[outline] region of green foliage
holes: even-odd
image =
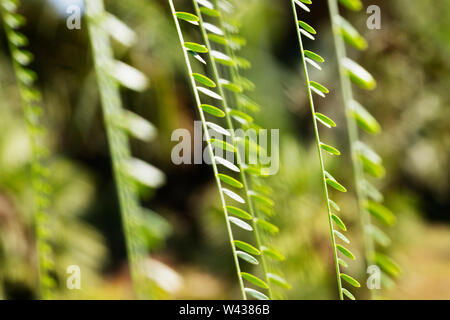
[[[355,297],[342,287],[342,279],[356,287],[360,286],[358,282],[350,276],[341,272],[339,267],[347,265],[344,260],[338,257],[338,251],[348,258],[355,260],[354,254],[348,249],[336,242],[336,235],[345,242],[349,242],[347,238],[334,229],[334,223],[344,231],[346,231],[345,225],[342,221],[336,214],[332,213],[332,208],[340,208],[330,198],[329,191],[327,185],[341,192],[347,192],[346,188],[335,179],[325,168],[322,151],[325,151],[334,155],[339,155],[340,153],[337,149],[324,143],[320,139],[318,124],[319,121],[329,128],[336,125],[329,118],[321,114],[317,115],[314,105],[313,92],[324,98],[329,91],[324,86],[310,79],[308,68],[308,63],[316,68],[315,63],[308,58],[311,58],[322,63],[324,59],[309,50],[305,52],[302,36],[315,40],[311,34],[316,34],[315,30],[305,22],[301,22],[298,18],[297,8],[310,13],[310,8],[294,0],[291,0],[292,9],[296,25],[299,43],[307,86],[310,107],[314,127],[315,135],[321,170],[324,194],[326,202],[330,232],[333,253],[335,264],[338,288],[339,297],[342,301],[345,295],[351,299]]]
[[[258,207],[273,207],[273,201],[257,191],[251,189],[251,182],[261,176],[261,170],[249,171],[240,155],[240,148],[249,146],[258,152],[262,148],[254,141],[242,141],[235,135],[234,131],[236,124],[244,128],[252,128],[254,124],[253,117],[244,111],[242,101],[248,100],[241,85],[251,86],[251,81],[239,76],[239,66],[249,67],[244,58],[236,57],[236,47],[231,44],[238,37],[229,35],[225,27],[225,21],[220,10],[233,10],[233,5],[226,1],[193,1],[195,15],[176,11],[173,2],[169,0],[180,40],[184,48],[184,54],[198,110],[203,126],[214,173],[221,200],[229,237],[231,241],[233,254],[242,295],[245,300],[248,294],[257,299],[268,297],[257,290],[244,287],[244,280],[263,289],[267,289],[269,298],[273,297],[270,285],[269,273],[265,253],[261,254],[263,232],[274,233],[278,232],[278,228],[258,215]],[[199,27],[205,45],[185,41],[181,29],[179,20],[191,22]],[[211,78],[202,74],[193,72],[188,53],[193,52],[206,54],[206,59],[196,59],[203,63],[207,60],[212,72]],[[239,258],[254,265],[260,264],[254,255],[260,256],[262,269],[265,281],[248,272],[241,272]],[[248,243],[238,240],[234,240],[234,233],[230,223],[244,230],[254,232],[256,247]],[[208,125],[203,111],[217,117],[224,117],[226,130],[220,125],[214,122],[212,127]],[[214,154],[216,149],[220,149],[233,153],[236,159],[236,165]],[[208,127],[231,138],[231,144],[217,139],[209,139]],[[229,174],[219,173],[218,164],[222,165],[229,170],[239,174],[239,178],[233,178]],[[203,93],[222,107],[202,103],[199,93]],[[243,209],[227,205],[227,197],[245,206]],[[243,192],[243,197],[232,190],[223,187],[222,182]],[[197,86],[197,82],[212,88],[217,88],[217,92]],[[224,66],[226,73],[220,74],[219,65]],[[237,26],[232,26],[233,31],[238,32]],[[209,17],[211,21],[205,21],[205,16]],[[250,220],[251,224],[239,219]],[[283,279],[278,274],[275,279]],[[275,283],[285,283],[284,279]],[[250,179],[250,174],[257,176]],[[241,38],[241,45],[245,42]],[[213,47],[212,41],[217,47]],[[232,214],[238,217],[228,216]],[[236,247],[244,251],[238,251]]]
[[[3,24],[6,34],[22,102],[24,115],[32,151],[31,174],[31,182],[34,194],[33,209],[36,243],[38,256],[40,288],[42,298],[47,299],[53,298],[56,287],[56,282],[54,278],[55,270],[54,254],[52,244],[52,226],[54,222],[50,213],[52,186],[48,183],[50,172],[48,161],[49,151],[44,142],[46,134],[46,128],[41,124],[44,113],[41,104],[41,92],[34,86],[38,76],[28,67],[33,59],[32,53],[23,48],[28,44],[27,37],[18,31],[26,22],[26,18],[17,12],[20,5],[19,0],[1,0],[1,9]]]
[[[147,212],[140,206],[136,186],[141,185],[151,188],[156,188],[163,184],[165,179],[163,173],[151,165],[131,156],[128,136],[130,132],[120,124],[125,116],[130,116],[131,112],[123,109],[119,89],[119,85],[138,91],[142,91],[147,87],[148,81],[142,73],[132,67],[114,59],[109,37],[114,34],[117,38],[118,33],[109,23],[109,29],[104,26],[112,16],[104,11],[103,0],[86,0],[86,10],[90,39],[97,77],[97,81],[102,103],[104,121],[107,133],[116,185],[118,193],[130,269],[135,291],[138,298],[155,297],[145,273],[146,256],[148,248],[145,244],[145,238],[152,237],[158,237],[157,231],[149,229],[143,229],[144,221],[151,218],[152,224],[159,218],[153,213]],[[138,134],[132,135],[139,138],[151,138],[147,133],[153,126],[144,119],[134,114],[131,119],[139,119],[140,127],[133,126],[133,130],[141,129]],[[120,38],[122,43],[126,43],[126,39]],[[145,232],[151,234],[146,236]],[[130,29],[128,33],[133,33]]]
[[[335,45],[339,67],[342,92],[346,111],[347,126],[351,149],[357,195],[364,237],[366,265],[376,264],[391,276],[397,276],[400,272],[396,263],[386,256],[376,251],[376,243],[387,245],[391,240],[377,226],[373,225],[370,216],[374,217],[384,225],[391,226],[395,223],[396,219],[394,214],[380,203],[384,199],[381,194],[368,180],[367,175],[377,178],[383,177],[385,173],[381,157],[367,145],[361,141],[358,127],[370,134],[378,134],[381,130],[379,123],[360,103],[354,100],[353,95],[352,82],[361,88],[367,90],[375,90],[376,82],[372,75],[356,62],[347,57],[345,42],[358,50],[365,50],[368,46],[367,42],[349,22],[340,16],[337,0],[328,0],[330,15],[333,27]],[[362,7],[360,1],[346,1],[340,0],[341,4],[354,11],[359,11]],[[372,298],[376,296],[373,289],[371,291]]]

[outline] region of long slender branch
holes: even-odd
[[[308,95],[312,116],[316,141],[317,148],[319,157],[321,169],[323,190],[327,205],[328,219],[333,249],[338,288],[339,298],[343,301],[342,283],[341,283],[339,263],[338,262],[338,257],[334,231],[332,219],[332,215],[329,200],[328,190],[326,180],[325,170],[321,147],[320,146],[320,139],[315,112],[314,103],[310,83],[308,69],[305,58],[302,37],[298,23],[299,19],[298,18],[296,7],[294,0],[291,0],[292,9],[296,27],[302,58],[305,77],[308,89]]]
[[[371,224],[371,218],[369,213],[365,208],[365,204],[367,200],[367,195],[363,188],[364,172],[356,151],[356,144],[359,139],[358,127],[354,118],[351,114],[351,110],[350,103],[353,99],[353,94],[352,85],[350,79],[345,72],[340,62],[347,56],[345,44],[343,39],[336,27],[338,25],[336,20],[339,15],[339,10],[337,0],[328,0],[329,11],[332,24],[334,40],[341,84],[342,92],[346,113],[347,128],[351,151],[351,155],[353,166],[357,197],[363,231],[365,250],[365,257],[367,265],[371,265],[375,262],[373,261],[374,253],[374,241],[369,231],[369,227]],[[371,295],[373,295],[373,290],[371,290]]]
[[[223,211],[226,222],[227,231],[232,249],[233,258],[234,260],[240,287],[243,299],[246,300],[247,298],[242,277],[241,275],[240,266],[234,243],[234,240],[226,206],[226,202],[223,194],[222,187],[216,162],[214,159],[214,155],[213,148],[211,144],[205,117],[201,105],[201,101],[197,89],[195,81],[192,75],[193,73],[190,61],[186,50],[183,46],[184,42],[184,39],[179,22],[175,14],[176,12],[173,4],[173,0],[169,0],[170,6],[176,27],[180,43],[183,48],[183,52],[186,66],[188,70],[190,82],[197,106],[197,110],[200,116],[209,154],[210,156],[216,182],[218,188]],[[196,8],[198,11],[198,6]],[[194,3],[196,5],[195,0]]]
[[[238,167],[240,172],[240,176],[244,187],[244,191],[247,203],[249,208],[249,212],[252,217],[252,226],[254,230],[256,244],[258,248],[261,248],[262,244],[260,232],[256,223],[256,217],[252,199],[251,198],[249,191],[248,183],[241,157],[238,148],[238,144],[234,132],[234,127],[229,110],[229,106],[220,78],[217,66],[211,54],[208,55],[214,78],[218,88],[219,92],[223,99],[223,105],[226,116],[226,121],[227,125],[230,130],[231,139],[236,150],[236,158]],[[207,35],[206,30],[203,26],[203,18],[196,0],[193,1],[196,13],[200,20],[199,22],[202,35],[209,52],[211,53],[212,47]],[[261,255],[261,262],[265,279],[268,286],[268,291],[270,299],[274,298],[269,284],[270,280],[268,277],[268,271],[263,252]]]
[[[86,12],[88,19],[88,27],[99,89],[101,97],[104,120],[112,162],[116,188],[118,193],[122,221],[126,244],[128,258],[133,285],[137,295],[140,299],[144,297],[142,263],[143,254],[141,246],[137,243],[133,233],[135,217],[139,209],[138,197],[134,183],[125,173],[123,167],[126,160],[130,158],[130,149],[128,137],[125,132],[115,125],[116,121],[123,112],[123,108],[120,96],[118,83],[109,75],[108,69],[112,67],[113,59],[113,54],[108,35],[98,24],[105,15],[103,0],[86,0]]]
[[[27,130],[30,141],[32,156],[31,177],[33,189],[33,216],[35,228],[36,246],[38,257],[39,280],[40,292],[43,299],[53,299],[56,285],[52,275],[54,272],[54,253],[51,244],[51,236],[52,232],[50,225],[52,221],[49,209],[49,199],[48,168],[45,167],[44,163],[47,159],[46,154],[48,150],[44,146],[43,140],[45,129],[40,122],[42,109],[39,105],[40,101],[40,94],[36,89],[32,88],[35,79],[30,79],[24,82],[23,74],[32,72],[25,68],[28,63],[19,62],[15,55],[18,53],[23,53],[21,47],[11,40],[20,24],[14,25],[7,22],[8,16],[16,14],[20,2],[12,3],[2,0],[1,3],[2,6],[1,11],[3,20],[3,24],[8,41],[8,45],[12,58],[13,67],[22,101]],[[26,92],[30,93],[34,91],[34,99],[26,98]]]

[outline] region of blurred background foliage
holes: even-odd
[[[356,91],[357,97],[382,124],[384,131],[376,138],[366,137],[383,158],[388,173],[380,186],[386,196],[386,203],[398,217],[398,223],[388,232],[392,238],[390,253],[401,265],[403,272],[396,284],[384,283],[383,297],[395,299],[450,299],[450,174],[449,170],[450,130],[450,1],[438,0],[432,2],[400,0],[392,1],[370,0],[363,3],[380,5],[382,15],[382,30],[367,30],[365,13],[343,12],[370,42],[366,52],[351,52],[352,57],[373,74],[378,81],[378,89],[370,93]],[[50,146],[53,151],[52,170],[54,230],[57,272],[65,280],[67,265],[79,265],[82,272],[82,290],[60,290],[60,298],[125,299],[133,297],[128,274],[120,217],[85,24],[78,30],[67,30],[65,7],[81,1],[23,0],[21,11],[27,18],[27,25],[22,31],[30,38],[30,49],[36,57],[32,67],[39,75],[39,86],[43,92]],[[222,214],[216,208],[218,201],[211,168],[206,165],[173,165],[170,160],[172,130],[183,127],[191,131],[196,117],[179,45],[167,2],[163,0],[105,0],[107,9],[128,24],[138,35],[138,44],[129,49],[113,42],[117,57],[143,71],[151,80],[151,88],[142,94],[123,92],[124,105],[150,120],[159,130],[159,138],[150,145],[132,142],[133,154],[154,164],[167,174],[166,186],[146,196],[144,205],[167,219],[171,227],[163,224],[163,236],[153,240],[147,275],[162,286],[159,298],[212,299],[240,298],[235,273]],[[326,215],[323,205],[320,175],[306,95],[289,1],[248,0],[239,2],[238,16],[247,45],[242,53],[254,66],[245,75],[257,84],[251,97],[264,106],[256,121],[265,128],[280,128],[280,172],[268,180],[275,193],[277,215],[273,219],[282,231],[273,240],[288,258],[280,267],[293,288],[279,294],[290,299],[336,299],[336,288]],[[37,276],[31,212],[31,189],[29,179],[30,151],[5,37],[2,32],[0,51],[0,297],[5,298],[37,298]],[[339,129],[324,138],[347,155],[339,160],[327,159],[328,167],[351,190],[338,198],[350,231],[351,249],[359,258],[350,271],[359,281],[366,277],[362,249],[362,236],[354,195],[351,165],[328,10],[325,1],[313,1],[311,22],[319,32],[318,40],[307,45],[327,59],[324,71],[315,77],[333,92],[328,99],[318,101],[317,109],[336,120]],[[192,12],[190,1],[176,0],[176,6]],[[357,298],[368,298],[367,290],[355,290]]]

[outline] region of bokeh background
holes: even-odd
[[[387,205],[398,217],[397,225],[387,231],[392,239],[390,253],[403,269],[396,283],[384,283],[383,296],[389,299],[450,299],[450,89],[450,2],[446,0],[422,1],[416,0],[370,1],[364,5],[377,4],[382,8],[382,30],[367,30],[365,12],[342,12],[369,41],[369,49],[364,52],[350,52],[351,56],[373,74],[379,83],[374,92],[355,91],[357,97],[382,124],[383,132],[375,137],[363,137],[384,157],[387,176],[377,183],[385,195]],[[22,30],[30,39],[30,49],[36,56],[32,66],[39,76],[38,86],[43,92],[52,158],[52,183],[55,193],[52,211],[56,219],[54,230],[57,267],[63,276],[67,265],[78,264],[82,271],[82,290],[61,290],[59,297],[70,299],[133,299],[126,259],[125,247],[86,26],[83,21],[81,30],[67,30],[65,7],[82,1],[23,0],[21,12],[27,17],[27,26]],[[133,142],[133,153],[162,169],[167,175],[166,186],[145,195],[143,204],[161,215],[159,236],[153,239],[148,274],[161,285],[159,297],[165,299],[236,299],[240,297],[223,217],[217,209],[218,199],[211,168],[206,165],[173,165],[170,160],[172,130],[179,128],[192,129],[196,115],[177,36],[166,0],[105,0],[107,9],[125,22],[137,33],[139,41],[130,50],[114,42],[116,57],[140,69],[151,79],[151,87],[144,93],[123,92],[124,105],[149,119],[158,129],[158,138],[150,144]],[[242,23],[242,34],[248,42],[242,53],[254,66],[244,74],[257,85],[251,96],[264,108],[255,118],[262,127],[280,129],[280,171],[268,181],[274,191],[276,206],[274,221],[282,231],[272,240],[288,258],[279,266],[293,288],[279,293],[281,297],[295,299],[336,299],[335,277],[316,150],[298,51],[298,44],[289,0],[247,0],[241,1],[238,17]],[[1,32],[0,51],[0,298],[37,298],[37,270],[31,211],[31,189],[29,179],[30,150],[5,35]],[[323,138],[348,155],[348,142],[326,0],[315,0],[309,20],[319,33],[318,40],[307,44],[326,59],[324,71],[314,76],[332,91],[327,99],[318,100],[317,109],[336,120],[338,127],[332,134],[322,129]],[[348,271],[358,279],[365,278],[361,229],[355,202],[350,158],[344,155],[338,159],[327,157],[327,166],[350,190],[338,198],[350,231],[351,248],[359,258]],[[176,0],[176,6],[192,11],[189,1]],[[367,298],[367,290],[355,290],[357,298]]]

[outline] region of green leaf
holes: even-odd
[[[366,208],[370,214],[377,218],[377,219],[383,223],[388,226],[390,226],[394,225],[396,221],[396,217],[395,216],[389,209],[382,205],[378,203],[371,201],[367,201],[366,206]]]
[[[157,168],[139,159],[135,158],[131,158],[124,161],[122,165],[123,170],[129,177],[134,179],[138,183],[153,188],[157,188],[165,183],[165,177],[164,173]]]
[[[10,13],[6,12],[3,17],[6,24],[13,29],[16,29],[24,25],[26,21],[25,17],[19,14],[15,13]]]
[[[374,90],[377,85],[375,80],[372,75],[361,66],[354,61],[348,58],[344,58],[341,62],[343,67],[347,72],[352,82],[364,89],[369,90]]]
[[[209,78],[201,74],[195,73],[192,74],[192,75],[195,80],[202,84],[212,88],[215,88],[216,86],[215,82]]]
[[[378,134],[381,130],[381,126],[377,121],[361,104],[354,100],[349,101],[349,107],[351,111],[351,114],[355,119],[360,127],[366,131],[371,134]]]
[[[184,42],[184,46],[185,48],[194,52],[201,53],[207,53],[208,51],[208,49],[206,47],[206,46],[196,43],[192,42]]]
[[[337,203],[330,199],[328,200],[329,202],[331,207],[335,209],[335,210],[339,212],[341,210],[339,206],[338,207]]]
[[[226,206],[227,211],[230,213],[243,219],[250,220],[252,220],[253,219],[251,215],[243,210],[233,206]]]
[[[359,155],[359,158],[363,166],[364,171],[372,176],[376,178],[381,178],[385,175],[386,171],[384,167],[381,163],[377,163],[373,161],[364,155],[360,154],[362,155]]]
[[[304,50],[304,54],[308,57],[320,63],[323,63],[325,60],[319,55],[313,52],[308,50]]]
[[[239,189],[243,188],[243,184],[239,181],[227,175],[223,174],[218,174],[219,177],[222,182],[229,184],[229,185]]]
[[[156,136],[156,128],[148,121],[144,118],[128,110],[125,110],[120,118],[120,126],[126,130],[134,137],[143,141],[148,142]]]
[[[260,287],[264,289],[268,289],[268,285],[262,280],[255,276],[249,273],[243,272],[240,273],[242,277],[243,278],[255,285]]]
[[[381,202],[384,200],[384,196],[378,191],[376,187],[366,180],[363,180],[362,183],[362,187],[365,192],[369,198],[376,202]]]
[[[225,54],[219,51],[213,50],[211,51],[211,55],[214,59],[214,60],[226,66],[231,66],[231,67],[235,66],[235,62],[232,59],[232,58]]]
[[[9,40],[17,47],[22,47],[28,45],[28,40],[26,36],[19,32],[15,31],[11,31],[8,35],[9,36]]]
[[[206,7],[201,7],[200,9],[201,13],[212,17],[220,17],[220,12],[217,10]]]
[[[224,88],[230,91],[235,93],[239,93],[243,92],[243,91],[242,87],[229,81],[224,79],[220,79],[220,83],[222,86]]]
[[[217,43],[224,46],[228,45],[228,43],[227,39],[223,36],[215,34],[208,34],[207,36],[210,41]]]
[[[234,217],[229,217],[228,220],[237,226],[247,231],[253,231],[252,225],[251,227],[247,222],[246,222],[238,218]]]
[[[283,288],[287,289],[291,289],[291,285],[282,277],[276,274],[272,273],[267,273],[267,276],[270,282]]]
[[[356,259],[353,253],[348,249],[341,245],[337,244],[336,246],[340,252],[349,258],[353,260],[355,260]]]
[[[237,64],[239,68],[243,69],[247,69],[251,68],[251,62],[243,57],[236,56],[234,57],[236,64]]]
[[[178,18],[191,23],[199,22],[199,18],[196,15],[185,12],[176,12],[175,14],[177,18]]]
[[[308,32],[312,34],[316,34],[317,33],[315,29],[311,26],[305,22],[299,20],[298,22],[299,26]]]
[[[333,147],[324,143],[320,143],[320,145],[321,149],[333,155],[339,155],[341,154],[340,151]]]
[[[335,180],[334,180],[327,178],[326,181],[327,184],[332,187],[338,191],[343,192],[347,192],[347,189],[338,182]]]
[[[220,35],[218,36],[223,36],[224,34],[224,33],[220,28],[215,25],[210,23],[204,22],[203,25],[204,29],[213,34]]]
[[[329,128],[334,127],[336,127],[336,123],[333,120],[326,116],[320,113],[316,112],[315,115],[316,119],[320,121],[323,124]]]
[[[339,266],[340,265],[343,267],[348,267],[348,265],[343,259],[339,258],[338,259]]]
[[[243,260],[248,261],[246,262],[256,265],[260,264],[259,263],[259,261],[251,255],[248,254],[242,251],[236,251],[237,256]]]
[[[387,256],[381,253],[377,252],[375,254],[374,260],[377,265],[379,265],[382,270],[388,274],[394,277],[396,277],[400,275],[401,274],[401,270],[397,263],[394,260]]]
[[[344,223],[343,222],[337,215],[333,214],[331,216],[334,222],[344,231],[348,230],[347,229]]]
[[[310,87],[311,85],[314,89],[315,88],[321,92],[325,93],[325,94],[329,93],[329,90],[327,88],[320,84],[314,81],[310,81]]]
[[[258,218],[256,219],[255,220],[257,225],[266,231],[272,234],[275,234],[279,232],[279,228],[273,224],[264,220]]]
[[[238,240],[234,240],[234,242],[235,246],[244,251],[252,255],[259,255],[261,254],[260,251],[251,245],[245,242]]]
[[[33,61],[34,57],[32,53],[26,50],[22,49],[15,49],[12,51],[12,55],[15,61],[20,64],[24,66],[26,66],[30,64]]]
[[[202,104],[201,106],[202,110],[214,116],[222,118],[223,117],[225,117],[225,113],[221,110],[218,108],[211,105],[206,104]]]
[[[236,193],[226,188],[222,188],[223,193],[232,199],[240,203],[245,203],[245,200],[240,196]]]
[[[376,226],[372,224],[371,223],[368,227],[367,225],[367,232],[372,235],[373,239],[379,244],[382,246],[386,247],[390,245],[391,244],[391,240],[388,235],[381,230],[381,229]]]
[[[347,8],[354,11],[358,11],[362,9],[363,4],[362,4],[361,0],[339,0],[340,3]]]
[[[342,290],[343,294],[349,298],[351,300],[355,300],[355,299],[354,295],[347,290],[348,289],[342,288]]]
[[[233,109],[231,109],[229,113],[235,120],[242,124],[246,124],[251,123],[255,120],[252,117],[245,113],[241,111]]]
[[[347,243],[347,244],[350,243],[349,239],[344,235],[340,232],[336,230],[333,230],[334,234],[338,237],[343,241]]]
[[[360,283],[352,277],[346,274],[342,273],[340,275],[341,278],[350,284],[355,287],[360,287]]]
[[[261,246],[261,250],[263,254],[275,260],[280,261],[284,261],[285,259],[284,255],[283,255],[275,249],[266,247],[265,246]]]
[[[251,296],[257,299],[258,300],[269,300],[269,298],[264,294],[256,290],[249,288],[245,288],[244,291]]]
[[[235,152],[235,147],[229,143],[226,142],[218,139],[211,139],[209,140],[212,145],[225,151],[231,152]]]
[[[341,34],[346,42],[350,45],[359,50],[363,50],[367,49],[368,45],[367,42],[351,24],[341,16],[338,16],[336,20],[337,25]]]
[[[274,205],[274,201],[265,196],[258,193],[254,191],[250,190],[249,193],[252,198],[253,199],[257,202],[258,202],[269,207],[273,207]]]
[[[297,5],[301,8],[307,12],[310,12],[310,9],[305,5],[302,3],[310,3],[308,4],[312,3],[311,0],[294,0],[294,1],[296,4]],[[308,1],[310,2],[305,2]]]

